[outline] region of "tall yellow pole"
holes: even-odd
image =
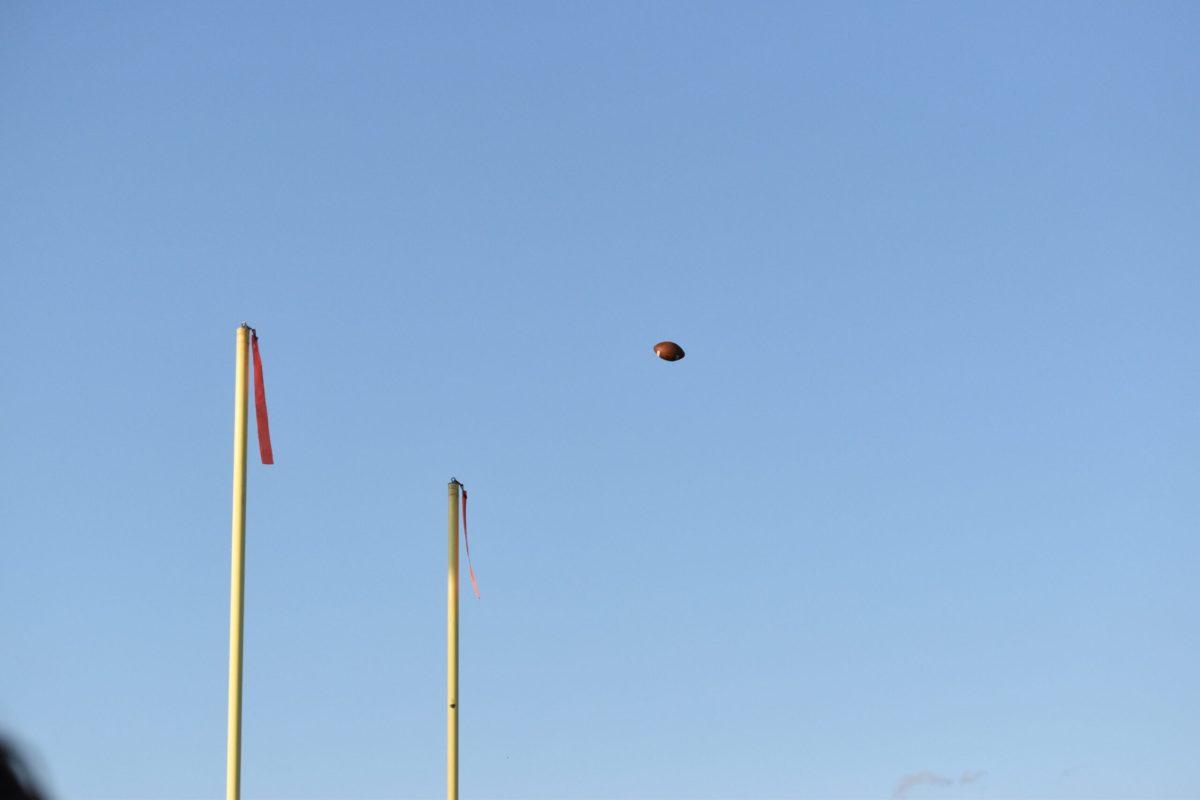
[[[458,654],[459,632],[458,620],[459,610],[459,555],[458,544],[460,484],[452,478],[448,487],[449,496],[448,519],[448,549],[449,557],[447,591],[447,703],[447,800],[458,800],[458,683],[459,663]]]
[[[226,800],[238,800],[240,796],[243,622],[247,439],[248,353],[249,329],[244,322],[237,330],[234,420],[234,442],[230,616]]]

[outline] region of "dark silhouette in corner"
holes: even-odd
[[[0,800],[47,800],[46,796],[36,787],[26,762],[20,756],[11,742],[0,736]]]

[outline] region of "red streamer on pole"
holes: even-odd
[[[472,566],[470,553],[467,520],[467,502],[468,496],[465,487],[462,488],[462,523],[465,548],[468,561],[469,577],[476,598],[480,598],[480,592],[477,580]]]
[[[270,436],[262,363],[256,330],[251,329],[251,335],[254,371],[254,384],[257,430],[261,460],[264,465],[274,465],[273,453]]]

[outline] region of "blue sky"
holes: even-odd
[[[261,333],[277,466],[252,468],[249,481],[244,794],[245,798],[438,797],[443,791],[445,482],[454,474],[471,489],[472,548],[484,598],[464,597],[461,707],[464,798],[1170,798],[1200,795],[1200,699],[1197,307],[1200,302],[1200,11],[1190,3],[794,4],[307,4],[7,2],[0,11],[1,438],[0,727],[28,745],[55,796],[74,798],[216,798],[223,792],[233,335],[243,318]],[[649,352],[664,337],[682,342],[688,359],[667,365]]]

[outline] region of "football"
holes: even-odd
[[[685,351],[676,343],[671,341],[662,341],[655,345],[653,349],[656,355],[661,359],[668,361],[677,361],[685,357]]]

